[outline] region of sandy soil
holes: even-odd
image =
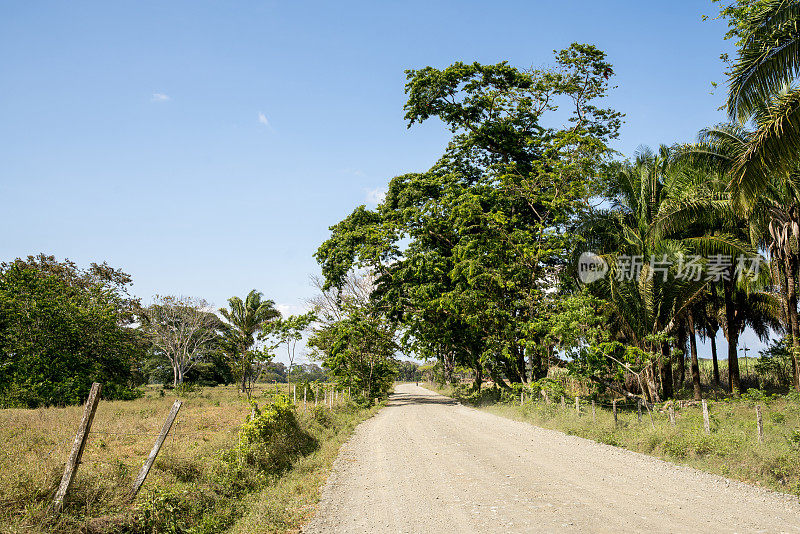
[[[468,408],[415,385],[398,385],[386,408],[358,427],[348,443],[342,449],[325,486],[317,513],[304,529],[305,533],[571,532],[800,532],[800,506],[796,497],[790,497],[642,455]]]

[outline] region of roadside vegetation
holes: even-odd
[[[321,485],[339,448],[355,426],[377,410],[340,398],[330,410],[322,404],[292,407],[290,392],[285,385],[276,396],[274,385],[254,389],[251,400],[259,407],[252,418],[253,405],[233,387],[200,388],[184,395],[180,415],[141,491],[132,504],[127,501],[131,485],[152,445],[174,398],[159,388],[148,388],[143,397],[133,401],[102,401],[99,407],[77,477],[60,516],[51,512],[52,493],[59,482],[81,412],[81,407],[0,410],[0,437],[4,444],[0,462],[4,475],[0,483],[0,532],[174,532],[213,533],[225,531],[238,523],[248,525],[248,532],[283,532],[295,528],[312,511]],[[259,521],[247,523],[255,514]]]
[[[698,126],[698,138],[655,149],[643,148],[628,159],[610,149],[622,126],[623,115],[602,105],[613,88],[614,68],[604,52],[591,44],[575,43],[555,53],[551,67],[520,69],[507,64],[456,63],[440,69],[429,67],[407,71],[405,112],[409,126],[436,120],[453,133],[447,149],[429,170],[399,175],[390,181],[385,198],[374,210],[361,206],[331,228],[330,238],[317,250],[326,288],[343,288],[352,272],[367,270],[375,278],[370,296],[376,310],[397,327],[403,350],[436,363],[446,382],[454,382],[456,369],[467,369],[476,393],[487,380],[508,392],[520,386],[537,387],[546,382],[555,367],[598,394],[655,404],[678,398],[699,399],[722,388],[735,397],[753,388],[800,391],[800,330],[797,307],[800,243],[800,163],[794,146],[800,138],[800,95],[794,84],[800,63],[797,1],[745,0],[719,3],[739,52],[729,61],[728,123]],[[745,330],[773,344],[759,359],[759,383],[744,382],[739,362]],[[700,340],[708,340],[711,349],[700,355]],[[711,371],[700,365],[703,358],[711,360]]]
[[[425,387],[498,415],[661,458],[665,460],[761,486],[777,491],[800,496],[800,404],[796,393],[766,395],[757,390],[752,390],[736,399],[723,397],[708,401],[710,432],[705,432],[701,404],[691,401],[676,401],[643,409],[640,421],[637,404],[618,399],[617,404],[617,419],[615,423],[611,403],[605,399],[594,399],[590,396],[579,397],[580,414],[575,409],[575,395],[587,392],[568,387],[563,390],[565,402],[562,407],[559,396],[547,401],[529,389],[525,390],[524,401],[519,392],[512,394],[498,388],[485,388],[480,398],[465,387],[424,383]],[[756,405],[761,408],[763,423],[763,439],[759,442],[756,418]],[[675,413],[675,425],[670,422],[670,405]],[[594,417],[591,401],[595,400]]]
[[[392,177],[384,199],[373,209],[361,205],[335,225],[314,255],[322,271],[307,313],[282,318],[274,302],[255,288],[218,309],[199,297],[156,295],[148,303],[130,294],[131,276],[105,263],[85,267],[44,254],[0,263],[0,436],[7,442],[0,485],[0,521],[8,531],[206,532],[290,529],[303,516],[339,442],[388,395],[396,376],[411,380],[425,375],[452,386],[465,402],[513,401],[526,390],[533,399],[548,391],[552,405],[522,407],[522,417],[573,432],[793,491],[798,481],[797,395],[800,390],[800,89],[800,1],[736,0],[718,3],[738,52],[729,61],[725,123],[698,126],[697,138],[624,156],[611,148],[623,125],[623,113],[604,106],[616,83],[612,60],[595,45],[577,42],[553,53],[551,64],[529,70],[508,64],[463,63],[407,70],[405,118],[409,127],[438,120],[453,136],[431,169]],[[560,395],[661,409],[672,402],[711,400],[720,424],[711,435],[696,436],[696,408],[682,404],[676,428],[622,425],[610,429],[601,413],[595,426],[560,410]],[[93,382],[103,383],[103,401],[76,484],[60,517],[47,511],[84,401]],[[188,398],[177,427],[134,505],[124,503],[124,493],[175,395]],[[271,382],[302,391],[324,388],[348,395],[331,411],[321,408],[298,411],[264,385]],[[752,447],[750,403],[758,401],[770,412],[764,444]],[[747,330],[771,344],[756,358],[740,358],[740,339]],[[312,363],[295,364],[297,342],[306,338]],[[419,369],[399,361],[401,353],[427,360]],[[709,340],[709,351],[701,355],[700,340]],[[278,352],[288,358],[288,365],[274,361]]]

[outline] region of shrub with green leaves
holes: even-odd
[[[289,467],[293,460],[314,450],[317,446],[316,440],[300,426],[293,407],[286,396],[280,395],[271,403],[262,408],[253,403],[254,415],[249,417],[240,429],[237,453],[239,461],[245,462],[265,472],[278,472]]]
[[[130,328],[137,302],[127,294],[127,287],[131,282],[129,275],[105,265],[92,264],[88,269],[80,269],[70,261],[60,262],[49,256],[39,256],[0,264],[0,407],[34,408],[41,406],[78,404],[86,398],[93,382],[103,383],[103,399],[132,399],[141,395],[137,388],[144,378],[138,369],[147,345],[135,328]]]

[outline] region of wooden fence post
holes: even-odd
[[[702,401],[702,406],[704,422],[704,429],[706,434],[710,434],[710,425],[708,408],[707,403],[704,398]]]
[[[296,384],[293,384],[293,404],[295,405],[297,404],[296,391]]]
[[[641,423],[642,415],[642,403],[641,399],[638,399],[637,404],[637,408],[638,422]]]
[[[612,410],[614,422],[615,426],[616,426],[618,421],[617,414],[616,399],[612,400]]]
[[[757,428],[757,433],[758,443],[762,443],[763,439],[763,426],[761,406],[757,404],[756,408]]]
[[[303,397],[304,409],[306,409],[307,403],[307,385],[304,385],[303,393]]]
[[[546,390],[542,389],[541,392],[544,399],[545,403],[549,405],[549,399]]]
[[[596,417],[595,402],[593,399],[591,403],[592,409],[592,422],[595,423],[596,421]]]
[[[561,399],[561,406],[563,410],[565,407],[565,398],[562,394]]]
[[[520,394],[520,406],[523,406],[524,404],[524,394],[522,391]]]
[[[75,436],[72,450],[67,462],[63,476],[54,499],[54,509],[57,514],[62,510],[64,499],[73,481],[84,450],[90,429],[99,400],[102,387],[101,383],[93,383],[85,405],[83,415],[77,432]]]
[[[129,501],[132,501],[136,496],[140,488],[144,482],[174,422],[182,403],[180,400],[176,400],[173,405],[150,453],[133,484],[132,490],[129,497]]]
[[[580,403],[579,396],[576,396],[575,399],[575,406],[576,414],[580,416]]]
[[[669,414],[670,424],[674,427],[676,423],[675,418],[674,406],[670,404],[669,410]]]

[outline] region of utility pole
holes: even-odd
[[[748,365],[747,352],[752,349],[746,348],[746,344],[744,344],[742,349],[744,353],[745,365],[745,376],[749,375],[748,370]]]

